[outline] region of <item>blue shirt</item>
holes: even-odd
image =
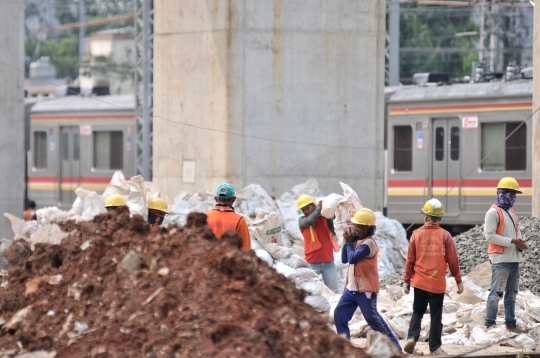
[[[341,254],[342,263],[356,264],[358,262],[370,255],[370,249],[368,245],[364,244],[360,245],[355,251],[353,242],[348,242],[343,246]]]

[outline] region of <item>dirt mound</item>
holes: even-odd
[[[324,318],[302,301],[306,294],[283,276],[278,274],[252,252],[238,251],[239,239],[235,234],[218,241],[207,226],[205,214],[190,213],[186,227],[174,227],[150,232],[148,225],[138,215],[131,218],[127,212],[113,212],[97,216],[92,222],[66,222],[61,228],[70,235],[59,245],[38,243],[32,256],[14,267],[4,276],[0,285],[0,317],[7,322],[0,327],[0,346],[4,350],[16,349],[57,351],[57,357],[185,357],[248,357],[364,357],[368,355],[331,331]]]

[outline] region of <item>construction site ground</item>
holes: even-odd
[[[510,357],[515,358],[518,354],[523,353],[531,358],[540,358],[540,353],[533,351],[528,352],[512,347],[495,345],[495,346],[492,345],[480,351],[466,355],[465,357]],[[458,356],[482,347],[478,345],[443,345],[443,350],[447,353],[447,357]],[[418,342],[416,346],[415,355],[409,355],[410,357],[429,356],[429,348],[427,342]],[[352,338],[351,341],[357,347],[365,349],[366,347],[366,338]],[[402,347],[405,345],[405,340],[399,340]]]

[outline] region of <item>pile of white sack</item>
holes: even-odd
[[[362,208],[361,200],[353,189],[346,184],[340,183],[343,189],[343,195],[333,194],[326,196],[321,192],[315,179],[311,179],[295,186],[275,200],[259,185],[251,184],[237,192],[235,210],[246,218],[252,237],[252,247],[256,254],[281,273],[292,280],[309,294],[306,301],[319,311],[326,312],[330,310],[330,302],[321,294],[323,290],[322,277],[314,272],[303,258],[303,237],[298,225],[298,220],[301,214],[297,209],[297,199],[302,194],[309,194],[317,200],[322,200],[322,215],[329,219],[334,218],[334,226],[338,241],[341,246],[343,231],[352,226],[350,219],[356,211]],[[75,191],[77,197],[69,211],[63,211],[56,207],[48,207],[37,210],[38,221],[26,222],[8,213],[3,214],[11,221],[15,239],[20,238],[27,240],[32,246],[38,242],[46,242],[59,243],[65,236],[54,222],[61,222],[73,219],[77,221],[92,220],[96,215],[106,212],[104,205],[105,199],[111,194],[119,194],[125,197],[131,213],[147,216],[147,203],[151,198],[159,196],[159,191],[149,182],[145,182],[141,176],[136,176],[127,181],[119,170],[114,174],[108,187],[102,195],[80,188]],[[399,222],[384,217],[380,212],[376,212],[377,220],[377,231],[375,237],[379,246],[379,273],[381,279],[393,273],[403,271],[408,245],[405,231]],[[210,191],[203,191],[192,194],[181,192],[172,200],[166,197],[169,207],[170,214],[166,216],[163,225],[175,224],[184,225],[189,212],[206,212],[214,206],[214,194]],[[341,292],[344,286],[348,265],[341,262],[341,252],[336,252],[334,256],[338,274],[338,286]],[[5,239],[0,244],[0,269],[7,265],[1,254],[13,241]]]

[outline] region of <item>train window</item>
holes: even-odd
[[[412,126],[394,126],[394,171],[412,171]]]
[[[65,161],[69,160],[69,133],[63,133],[62,136],[62,159]]]
[[[459,127],[451,127],[451,143],[450,154],[451,160],[455,161],[459,160],[460,148],[460,131]]]
[[[94,168],[99,169],[123,169],[123,133],[120,131],[100,131],[93,133],[94,143]]]
[[[47,154],[48,150],[47,143],[47,133],[44,131],[34,131],[34,168],[39,169],[47,169]]]
[[[493,124],[483,124],[482,129],[482,159],[489,154],[482,164],[482,169],[488,171],[521,170],[526,170],[526,124],[519,127],[521,123],[497,123]],[[505,142],[505,138],[511,134],[515,129],[516,131]]]
[[[444,158],[444,128],[440,127],[437,127],[435,133],[435,159],[438,161],[442,161]]]
[[[73,136],[73,160],[78,161],[80,158],[80,137],[79,133],[74,133]]]

